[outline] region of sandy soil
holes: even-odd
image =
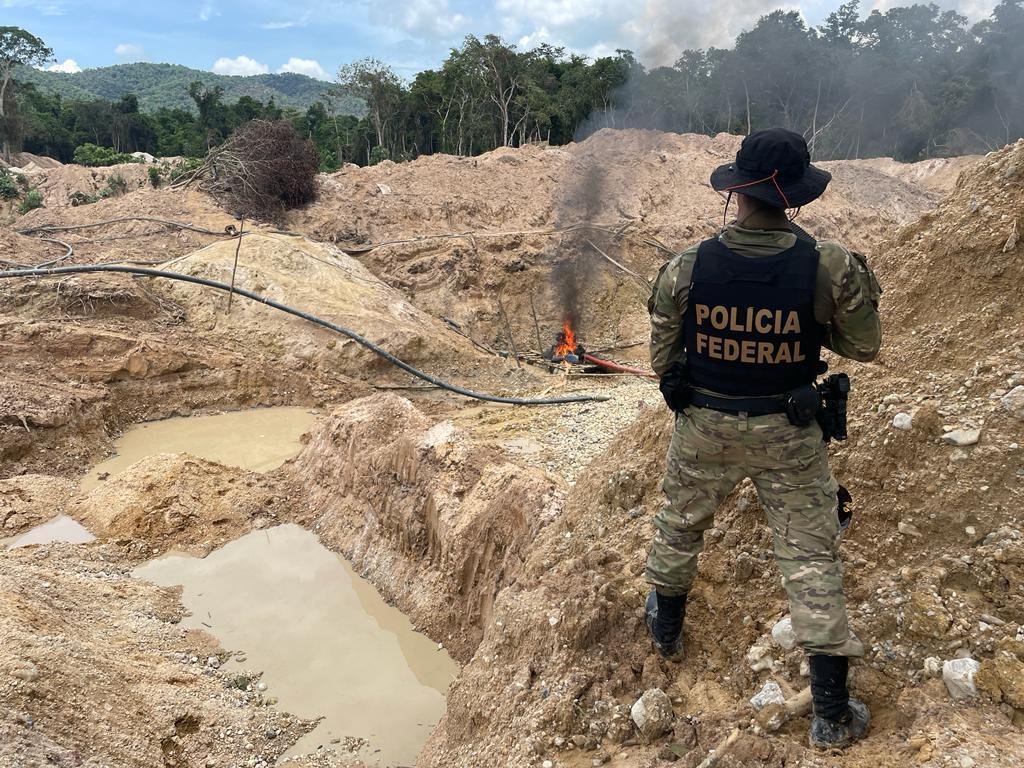
[[[224,650],[173,625],[181,610],[173,593],[123,577],[132,565],[174,546],[201,552],[271,521],[292,521],[315,531],[465,666],[450,691],[448,712],[419,757],[421,766],[695,766],[735,727],[743,733],[719,766],[1013,766],[1024,760],[1024,523],[1022,515],[1024,409],[1012,395],[1024,382],[1021,311],[1024,141],[979,159],[905,167],[879,161],[828,164],[837,180],[826,199],[800,216],[811,230],[862,247],[881,278],[887,337],[881,357],[870,366],[842,365],[855,376],[849,441],[835,448],[834,470],[857,498],[856,520],[844,543],[852,619],[870,651],[854,673],[854,687],[875,713],[871,737],[842,756],[809,752],[804,717],[770,735],[752,727],[749,699],[770,678],[789,693],[804,686],[799,654],[765,640],[786,607],[759,506],[746,484],[729,498],[710,533],[688,619],[686,660],[669,666],[652,654],[641,623],[642,569],[671,421],[652,383],[629,378],[570,378],[499,357],[478,347],[511,348],[498,295],[520,351],[537,347],[530,304],[533,296],[542,336],[551,337],[564,309],[553,272],[566,260],[582,279],[583,329],[588,346],[622,346],[608,356],[643,360],[645,286],[601,259],[579,258],[591,246],[576,233],[541,234],[582,221],[600,224],[586,239],[646,278],[671,251],[715,230],[722,204],[704,183],[709,169],[735,151],[738,138],[604,132],[571,148],[502,150],[474,159],[437,157],[326,176],[321,201],[290,217],[291,237],[266,232],[244,240],[239,276],[247,285],[331,315],[459,383],[517,393],[596,391],[614,395],[610,402],[531,410],[486,406],[408,387],[409,381],[321,334],[251,306],[223,313],[215,296],[107,275],[0,284],[0,471],[0,526],[13,535],[58,512],[71,514],[101,537],[91,545],[32,548],[0,555],[1,764],[158,765],[256,765],[279,754],[308,727],[226,681],[204,661]],[[146,460],[87,495],[69,482],[109,449],[111,435],[133,420],[256,404],[329,405],[299,457],[267,476],[185,458]],[[78,260],[179,258],[176,268],[222,277],[235,243],[134,222],[74,238],[125,238],[75,245]],[[190,221],[220,232],[232,219],[199,193],[142,189],[122,199],[32,212],[17,223],[83,224],[140,211]],[[629,709],[641,691],[660,686],[673,700],[673,729],[645,744],[630,721]],[[981,662],[978,698],[955,703],[924,661],[968,654]],[[978,443],[960,448],[942,441],[951,428],[981,429]],[[768,643],[769,669],[754,671],[744,658],[751,646]],[[342,765],[344,757],[321,755],[305,765]],[[892,426],[900,412],[913,416],[908,431]]]

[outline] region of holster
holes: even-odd
[[[677,362],[660,378],[659,388],[668,406],[676,413],[682,413],[690,404],[693,394],[693,390],[688,380],[685,362]]]
[[[802,427],[808,426],[815,421],[816,416],[821,406],[821,398],[817,389],[813,384],[808,384],[787,392],[784,404],[786,414],[790,423],[795,426]]]

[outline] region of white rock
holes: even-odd
[[[942,660],[937,657],[931,656],[924,659],[924,671],[927,676],[934,678],[942,677],[943,665]]]
[[[376,186],[377,186],[379,193],[383,196],[387,196],[392,194],[392,190],[390,186],[379,182]]]
[[[758,693],[749,700],[750,704],[754,709],[759,711],[770,704],[780,704],[785,702],[785,696],[777,682],[769,679]]]
[[[799,674],[803,677],[810,677],[810,665],[808,660],[805,657],[800,663]]]
[[[673,712],[670,698],[660,689],[654,688],[648,690],[635,702],[630,711],[631,718],[643,737],[648,741],[655,739],[671,729],[673,721]]]
[[[1024,385],[1017,385],[1000,399],[1000,403],[1002,407],[1013,415],[1018,418],[1024,419]]]
[[[550,760],[544,760],[542,764],[542,768],[553,768],[554,763]]]
[[[923,535],[920,530],[913,525],[904,521],[900,521],[897,527],[898,531],[902,534],[916,538],[920,538]]]
[[[775,665],[770,656],[770,650],[767,646],[760,644],[754,644],[748,651],[745,658],[748,664],[753,671],[759,671],[773,669]]]
[[[207,658],[206,662],[206,666],[214,668],[219,668],[220,664],[220,660],[217,656],[212,656]]]
[[[786,616],[776,622],[771,631],[772,638],[777,645],[783,649],[788,651],[794,648],[796,644],[796,639],[792,624],[792,620],[790,616]]]
[[[974,678],[980,667],[980,663],[970,657],[948,660],[943,664],[942,673],[943,680],[950,695],[954,699],[967,699],[975,697],[978,693]]]
[[[905,431],[911,429],[912,425],[912,418],[911,414],[904,412],[900,412],[895,415],[892,423],[893,427]]]
[[[980,438],[980,429],[956,429],[946,433],[941,437],[942,441],[952,445],[963,447],[977,444]]]

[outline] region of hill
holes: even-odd
[[[150,113],[162,107],[195,109],[188,95],[188,85],[196,79],[208,87],[219,86],[223,89],[225,101],[232,102],[245,95],[265,102],[272,98],[278,106],[303,110],[324,96],[330,87],[328,83],[297,73],[268,74],[248,76],[226,76],[178,65],[141,62],[82,70],[78,73],[58,73],[22,68],[15,78],[35,85],[41,92],[58,94],[67,99],[95,99],[116,100],[131,92],[138,97],[141,109]],[[342,113],[358,114],[358,101],[351,99],[342,104]]]

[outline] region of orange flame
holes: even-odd
[[[557,337],[554,352],[555,356],[564,356],[570,354],[574,354],[578,345],[575,332],[571,324],[570,320],[566,319],[560,332]]]

